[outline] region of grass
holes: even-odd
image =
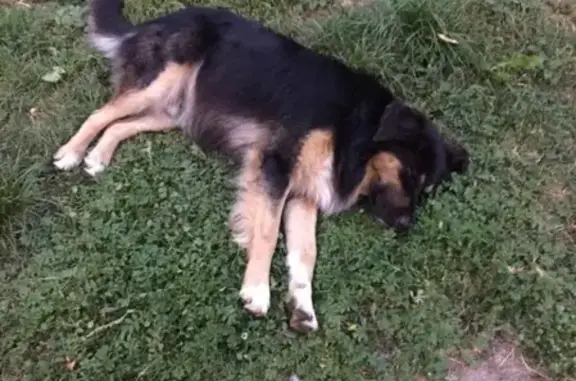
[[[77,172],[59,174],[50,167],[50,155],[109,94],[105,62],[85,45],[82,2],[61,2],[28,8],[15,6],[0,8],[0,34],[5,42],[0,48],[0,309],[0,380],[57,380],[283,380],[294,373],[307,380],[412,380],[416,374],[442,380],[449,355],[469,360],[474,348],[483,348],[495,332],[506,331],[517,337],[525,354],[557,380],[573,380],[576,374],[576,137],[574,37],[557,27],[541,3],[515,0],[387,0],[366,8],[339,10],[335,1],[234,0],[218,2],[257,18],[315,48],[336,55],[351,65],[375,71],[399,94],[432,114],[444,130],[466,144],[472,155],[473,167],[424,208],[413,234],[401,239],[375,225],[360,213],[321,219],[318,236],[319,262],[315,282],[316,304],[322,331],[312,336],[298,336],[286,330],[286,317],[279,304],[285,288],[282,242],[273,265],[273,306],[267,319],[254,320],[241,309],[237,297],[243,266],[242,253],[231,243],[224,223],[233,197],[226,166],[190,147],[178,134],[139,136],[121,147],[111,168],[94,182]],[[181,6],[178,1],[128,1],[130,17],[138,21]],[[441,41],[436,34],[443,33],[459,42],[456,46]]]

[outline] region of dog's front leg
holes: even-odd
[[[290,328],[302,332],[309,332],[318,330],[318,324],[313,306],[312,289],[312,282],[316,259],[316,227],[318,210],[316,204],[304,198],[292,198],[287,203],[284,212],[284,229],[286,238],[287,254],[286,261],[289,272],[289,289],[287,297],[287,301],[292,314],[290,321]]]
[[[243,283],[240,293],[245,308],[256,316],[264,316],[268,311],[270,304],[270,288],[269,281],[271,261],[277,244],[282,213],[288,191],[287,186],[280,190],[271,183],[263,169],[261,154],[256,151],[248,155],[241,173],[239,185],[239,196],[230,216],[230,227],[235,241],[246,250],[247,260]]]

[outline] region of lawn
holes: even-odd
[[[433,116],[443,131],[464,143],[472,155],[472,167],[423,208],[417,227],[409,236],[397,237],[359,212],[321,219],[318,234],[319,257],[315,281],[316,310],[322,330],[309,336],[289,332],[281,301],[286,288],[283,242],[279,246],[272,269],[273,305],[266,319],[253,319],[241,307],[238,296],[244,262],[241,251],[230,241],[225,220],[234,195],[226,165],[197,149],[177,133],[141,135],[121,146],[111,168],[94,180],[78,170],[66,174],[52,169],[51,155],[109,95],[106,62],[86,45],[83,2],[28,3],[0,7],[0,280],[0,380],[284,380],[293,373],[306,380],[414,380],[417,375],[443,381],[451,360],[473,361],[495,336],[513,338],[531,366],[555,380],[576,379],[576,40],[569,14],[576,14],[576,4],[554,0],[554,7],[530,0],[392,0],[372,2],[365,7],[343,7],[340,0],[225,0],[219,2],[260,20],[318,50],[334,54],[351,65],[375,72],[397,93]],[[182,6],[178,0],[127,0],[127,10],[132,20],[141,20]]]

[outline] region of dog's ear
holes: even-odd
[[[379,122],[378,128],[373,138],[374,141],[380,142],[394,140],[399,140],[404,141],[422,132],[425,126],[425,121],[420,113],[399,101],[392,101],[386,108]]]
[[[444,143],[446,150],[447,167],[450,172],[463,173],[468,169],[469,163],[469,154],[465,148],[459,144],[451,140],[446,139]]]

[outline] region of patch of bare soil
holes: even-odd
[[[553,200],[559,202],[565,201],[569,196],[569,189],[565,186],[562,184],[552,184],[545,189],[545,195],[552,199]]]
[[[45,6],[46,5],[50,3],[48,1],[40,0],[0,0],[0,7],[10,7],[10,6],[14,7],[29,8]]]
[[[520,352],[515,343],[501,338],[495,338],[491,344],[489,350],[482,352],[474,365],[470,366],[464,362],[457,359],[450,359],[450,370],[446,380],[449,381],[552,381],[547,376],[538,370],[528,365],[528,362]]]
[[[545,2],[548,8],[551,12],[550,16],[557,26],[572,32],[576,32],[576,0],[546,0]]]
[[[334,10],[343,9],[350,9],[348,8],[367,6],[373,4],[376,0],[335,0],[332,6],[326,8],[322,7],[305,13],[300,16],[305,20],[310,19],[320,20],[328,17],[332,14]]]
[[[18,0],[0,0],[0,7],[11,6],[22,6],[27,7],[28,5],[28,4]]]
[[[548,184],[542,187],[540,198],[540,203],[546,211],[546,206],[550,204],[561,205],[573,205],[576,201],[576,194],[575,189],[564,182],[563,183],[557,182],[559,183]],[[561,222],[555,220],[545,212],[544,217],[548,223],[549,230],[555,237],[565,242],[569,245],[572,245],[576,243],[576,216],[572,216]]]
[[[340,0],[340,5],[343,7],[352,7],[365,6],[370,4],[374,2],[376,0]]]

